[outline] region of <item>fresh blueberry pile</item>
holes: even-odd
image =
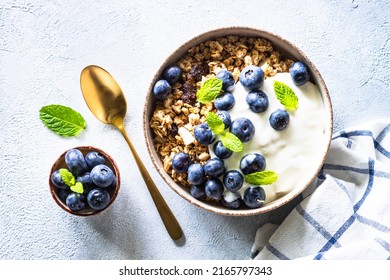
[[[216,156],[210,159],[203,165],[192,161],[187,153],[179,152],[172,158],[172,168],[178,173],[187,173],[187,181],[191,184],[190,193],[194,198],[219,201],[227,208],[236,209],[241,207],[256,208],[263,206],[267,194],[260,185],[251,185],[244,191],[240,191],[245,181],[245,175],[264,171],[266,166],[266,159],[260,153],[250,153],[243,156],[240,161],[238,170],[227,170],[224,160],[232,156],[233,152],[223,145],[206,122],[198,125],[194,128],[194,137],[200,144],[210,146]],[[255,133],[255,125],[247,118],[241,117],[233,120],[228,111],[235,107],[235,99],[232,93],[235,83],[232,73],[227,70],[222,70],[215,76],[222,81],[222,92],[214,100],[214,106],[217,111],[216,113],[224,123],[225,127],[243,143],[251,141]],[[240,74],[239,80],[244,88],[248,91],[246,101],[249,109],[254,113],[262,113],[268,109],[269,103],[267,94],[261,90],[264,82],[264,72],[260,67],[252,65],[244,68]],[[281,108],[271,113],[269,119],[270,126],[277,131],[286,129],[290,120],[289,112]],[[309,79],[309,74],[305,65],[296,61],[290,69],[291,78],[297,86],[305,84]],[[157,81],[154,88],[154,96],[158,99],[164,99],[169,91],[171,82],[167,79]],[[180,76],[179,71],[171,71],[177,74],[172,76]]]
[[[96,151],[88,152],[84,157],[81,151],[77,149],[71,149],[65,153],[65,161],[67,168],[55,170],[51,175],[51,181],[58,190],[58,195],[61,201],[72,211],[77,212],[86,209],[95,211],[105,209],[108,205],[111,198],[110,194],[116,187],[116,176],[110,167],[106,165],[107,159],[100,153]],[[72,185],[83,186],[77,189],[73,189]],[[64,170],[67,178],[64,177]]]

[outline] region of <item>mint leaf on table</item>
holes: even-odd
[[[289,86],[282,82],[278,81],[274,81],[274,90],[277,98],[285,108],[287,110],[296,110],[298,107],[298,98],[294,92]]]
[[[222,120],[217,114],[213,112],[209,112],[206,116],[206,120],[209,127],[215,134],[222,134],[225,128],[225,126]]]
[[[278,175],[276,172],[269,170],[265,170],[263,171],[257,172],[245,175],[244,180],[245,178],[245,182],[255,185],[268,185],[273,183],[277,181],[278,177]]]
[[[64,137],[77,136],[80,132],[84,130],[86,126],[86,122],[81,114],[70,108],[62,105],[48,105],[41,108],[39,112],[40,118],[45,125],[51,130],[57,134]]]
[[[214,77],[213,78],[207,79],[202,85],[200,89],[196,92],[197,101],[204,104],[210,103],[212,101],[221,93],[222,87],[222,80]]]
[[[230,132],[225,132],[221,135],[220,139],[223,145],[230,150],[234,152],[241,152],[243,149],[243,145],[241,141],[237,136]]]
[[[59,170],[61,178],[64,183],[70,187],[74,185],[76,183],[74,175],[68,170],[64,168],[62,168]]]

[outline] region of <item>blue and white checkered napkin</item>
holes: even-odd
[[[390,120],[378,120],[347,129],[334,135],[328,156],[322,170],[313,184],[303,195],[304,199],[287,217],[280,226],[268,223],[262,226],[257,232],[254,244],[252,248],[252,258],[257,259],[358,259],[385,259],[390,260]]]

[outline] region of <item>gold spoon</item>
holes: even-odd
[[[126,114],[127,108],[125,97],[120,87],[111,75],[100,66],[91,65],[84,68],[81,74],[80,80],[81,88],[84,98],[90,110],[98,119],[104,123],[110,124],[116,127],[122,134],[128,144],[140,171],[165,226],[171,238],[175,240],[180,239],[183,233],[181,227],[150,176],[138,155],[124,128],[124,119]]]

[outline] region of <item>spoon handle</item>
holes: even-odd
[[[121,132],[125,139],[131,151],[139,169],[144,180],[155,204],[157,209],[168,232],[172,239],[176,240],[180,239],[183,233],[181,228],[177,220],[164,199],[158,189],[148,172],[138,155],[133,145],[128,136],[123,124],[119,124],[117,127]]]

